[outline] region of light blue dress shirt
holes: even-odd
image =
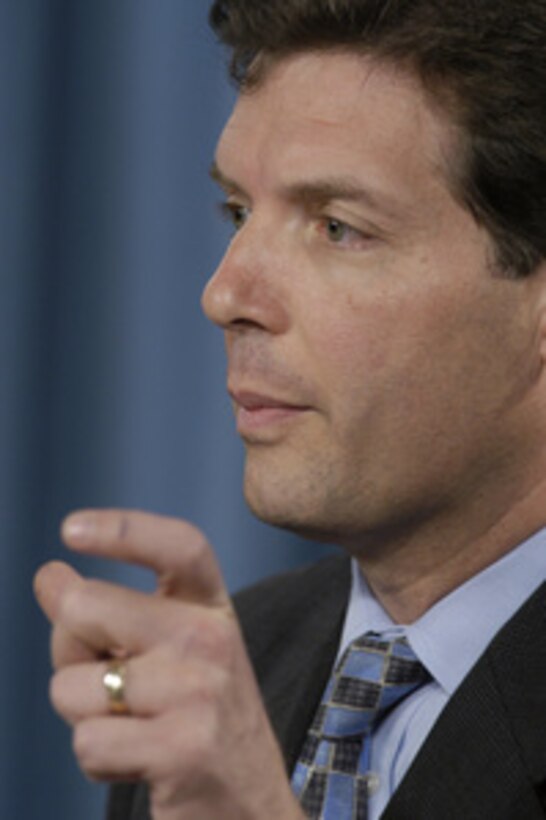
[[[432,681],[401,703],[380,725],[372,737],[371,770],[376,776],[376,787],[369,804],[369,820],[378,820],[392,794],[397,787],[445,705],[496,634],[546,578],[546,529],[544,529],[439,601],[415,622],[407,626],[395,624],[372,594],[354,560],[352,586],[338,657],[353,639],[369,630],[386,633],[388,637],[405,634],[412,649],[431,674]]]

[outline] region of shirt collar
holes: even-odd
[[[451,696],[496,634],[546,578],[546,529],[543,529],[436,603],[415,622],[406,626],[394,623],[370,590],[355,560],[353,564],[352,588],[340,648],[341,653],[354,638],[366,631],[376,631],[393,637],[399,634],[405,634],[415,653],[439,685]]]

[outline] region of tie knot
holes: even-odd
[[[354,640],[344,653],[327,688],[313,727],[316,734],[328,739],[355,737],[371,731],[387,712],[431,677],[417,658],[403,636],[390,640],[370,631]]]

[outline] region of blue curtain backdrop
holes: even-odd
[[[203,527],[215,546],[231,589],[316,555],[321,549],[259,524],[246,512],[240,489],[242,455],[226,400],[221,336],[199,313],[199,295],[225,244],[225,231],[215,215],[215,193],[206,176],[216,139],[234,98],[224,77],[224,58],[206,27],[206,0],[0,0],[0,672],[0,817],[12,820],[95,820],[101,817],[105,789],[85,782],[72,758],[69,733],[48,706],[48,628],[31,595],[31,578],[39,563],[64,554],[57,535],[60,518],[73,507],[126,505],[189,518]],[[77,565],[86,572],[146,587],[150,582],[142,571],[81,561]]]

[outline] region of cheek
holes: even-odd
[[[356,301],[353,297],[347,296],[342,300],[332,300],[320,310],[308,309],[309,318],[314,320],[309,326],[306,344],[315,378],[323,396],[326,412],[330,414],[336,426],[354,421],[369,413],[385,391],[387,382],[392,381],[392,370],[399,358],[397,351],[401,337],[398,331],[400,307],[385,298],[370,304]]]
[[[345,295],[342,300],[338,298],[309,311],[309,315],[319,317],[319,321],[315,323],[312,331],[314,343],[310,342],[309,349],[318,352],[317,360],[332,371],[331,379],[346,372],[356,375],[382,369],[389,357],[389,351],[396,338],[397,317],[401,308],[386,299],[377,300],[372,303],[357,301],[352,295]]]
[[[362,435],[364,427],[390,440],[410,433],[416,428],[434,426],[436,417],[446,414],[453,402],[457,403],[457,382],[462,379],[468,366],[468,350],[461,350],[461,336],[452,312],[440,298],[436,299],[433,293],[421,292],[412,296],[404,291],[397,293],[375,292],[374,298],[358,299],[349,295],[322,305],[322,310],[309,309],[309,318],[320,316],[322,321],[313,323],[313,338],[309,338],[308,350],[313,352],[314,366],[333,428],[340,437],[353,436],[358,429]]]

